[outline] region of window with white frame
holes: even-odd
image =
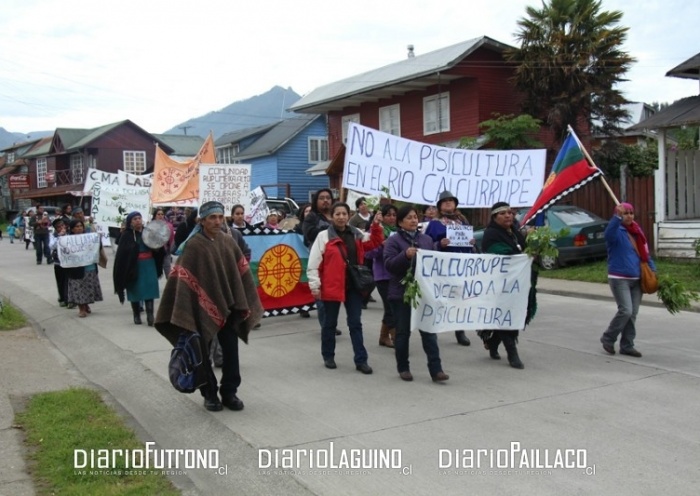
[[[449,93],[442,93],[424,98],[423,103],[423,111],[424,135],[432,134],[449,131],[450,130],[449,97]]]
[[[13,152],[9,152],[7,155],[6,159],[6,163],[9,164],[13,163],[15,160],[15,153]]]
[[[308,143],[309,157],[309,163],[316,163],[328,160],[329,158],[328,142],[327,138],[323,137],[309,137]]]
[[[379,108],[379,130],[394,135],[399,136],[401,135],[400,126],[400,107],[398,103],[394,105]]]
[[[239,153],[239,144],[235,144],[233,145],[224,147],[216,149],[217,155],[217,163],[230,164],[239,163],[234,157]]]
[[[132,174],[143,174],[146,170],[146,153],[143,151],[126,151],[126,149],[123,153],[123,158],[124,172]]]
[[[79,184],[83,182],[84,173],[83,168],[83,159],[82,155],[78,154],[73,154],[70,159],[70,167],[72,179],[72,184]]]
[[[342,127],[342,141],[345,145],[347,142],[347,137],[348,133],[349,123],[353,122],[360,124],[360,113],[355,113],[357,114],[352,114],[343,116],[341,121]]]
[[[39,158],[36,163],[37,183],[37,188],[46,188],[47,186],[46,176],[47,172],[47,162],[46,158]]]

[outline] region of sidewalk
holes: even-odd
[[[431,382],[417,335],[411,339],[413,383],[398,380],[393,351],[377,345],[382,305],[373,302],[363,314],[365,340],[374,374],[367,377],[355,371],[346,326],[336,345],[338,370],[328,371],[321,362],[317,319],[288,316],[265,319],[260,330],[251,333],[250,344],[241,348],[243,411],[206,412],[198,395],[177,394],[168,381],[166,368],[171,346],[152,328],[132,325],[129,307],[121,306],[111,290],[111,265],[100,274],[105,301],[93,305],[93,314],[84,319],[57,305],[52,268],[35,265],[33,252],[5,243],[0,245],[0,293],[32,318],[36,326],[11,333],[0,332],[0,455],[5,462],[0,470],[0,494],[34,494],[22,458],[21,433],[12,428],[14,413],[23,399],[37,392],[79,385],[98,388],[137,431],[140,438],[166,449],[217,449],[229,472],[224,477],[205,470],[190,470],[172,479],[184,494],[283,494],[287,495],[446,494],[559,495],[574,487],[583,494],[693,494],[700,472],[695,462],[700,435],[692,426],[700,406],[700,344],[697,339],[700,317],[694,311],[672,316],[653,304],[656,296],[645,296],[640,314],[638,342],[644,359],[605,355],[597,339],[616,309],[606,284],[577,283],[540,278],[540,305],[536,320],[520,337],[519,347],[526,370],[511,369],[505,360],[491,361],[472,332],[472,347],[457,346],[452,333],[438,335],[443,366],[451,378],[445,385]],[[438,450],[507,449],[513,441],[529,449],[585,449],[596,470],[592,476],[573,469],[544,470],[542,474],[498,474],[494,471],[438,470]],[[274,469],[260,470],[260,450],[399,450],[403,470],[375,469],[353,474]]]

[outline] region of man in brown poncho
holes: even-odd
[[[207,202],[200,207],[200,220],[198,225],[179,249],[182,253],[169,276],[162,296],[155,323],[156,329],[175,346],[182,332],[199,331],[207,351],[214,336],[218,337],[223,353],[222,379],[219,387],[209,359],[204,364],[209,382],[199,390],[204,397],[204,405],[207,410],[220,411],[225,406],[233,410],[242,410],[244,405],[236,394],[241,382],[239,365],[238,338],[247,343],[249,331],[260,321],[263,310],[248,262],[233,238],[221,232],[221,227],[225,221],[223,204],[216,202]]]

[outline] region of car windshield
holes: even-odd
[[[592,223],[601,220],[598,217],[586,211],[574,208],[568,208],[570,209],[558,210],[551,213],[558,218],[563,224],[572,226]]]

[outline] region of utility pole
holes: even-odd
[[[184,126],[179,126],[178,128],[183,130],[185,136],[186,134],[187,136],[187,129],[193,127],[192,125],[188,125]]]

